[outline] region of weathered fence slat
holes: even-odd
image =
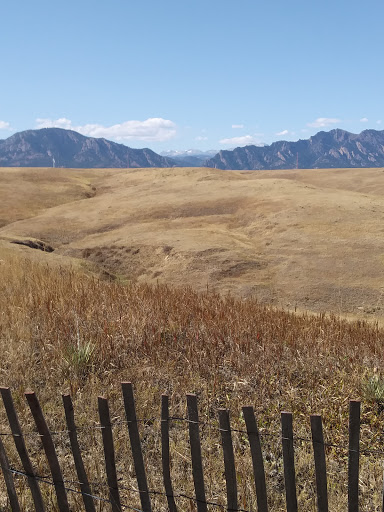
[[[69,507],[61,470],[54,445],[51,434],[46,422],[36,394],[33,392],[27,392],[25,395],[36,425],[38,431],[40,435],[44,450],[47,458],[55,488],[58,505],[60,512],[69,512]]]
[[[236,511],[238,508],[237,489],[237,485],[235,463],[230,423],[229,412],[227,409],[219,409],[218,412],[222,446],[223,450],[225,470],[225,474],[227,494],[227,511]]]
[[[163,480],[168,503],[169,512],[177,512],[177,509],[174,497],[170,471],[170,458],[169,435],[169,400],[168,395],[163,394],[161,404],[161,434],[162,456],[162,460]]]
[[[189,426],[189,432],[192,466],[192,471],[198,512],[206,512],[207,508],[204,479],[202,460],[200,437],[199,431],[197,398],[195,394],[187,394],[187,403]]]
[[[6,486],[10,504],[12,512],[21,512],[20,506],[18,500],[12,473],[11,474],[8,458],[2,441],[0,437],[0,464],[3,474],[4,479]]]
[[[349,447],[348,470],[348,512],[358,512],[359,508],[359,504],[358,500],[359,494],[359,450],[360,428],[360,401],[350,401],[349,416]]]
[[[313,446],[316,478],[317,498],[317,502],[318,512],[328,512],[328,501],[327,484],[326,463],[324,442],[321,416],[317,415],[311,415],[310,419],[311,423],[312,440]]]
[[[109,496],[112,506],[113,512],[120,512],[122,511],[118,487],[113,439],[108,402],[106,398],[98,396],[98,406],[100,422],[101,427],[105,461],[106,472],[109,490]]]
[[[86,512],[97,512],[92,497],[90,496],[91,492],[82,457],[80,447],[78,441],[76,425],[74,419],[74,411],[71,396],[67,394],[63,394],[62,397],[65,413],[68,430],[72,453],[81,489],[84,505]]]
[[[0,390],[11,430],[16,448],[20,458],[24,471],[28,475],[27,479],[31,492],[36,512],[44,512],[45,509],[43,500],[37,479],[35,477],[35,472],[28,454],[21,428],[13,400],[10,388],[2,387]]]
[[[384,512],[384,470],[383,472],[383,480],[382,495],[382,512]]]
[[[247,430],[249,440],[253,466],[256,491],[258,508],[258,512],[268,512],[267,496],[264,466],[259,434],[255,417],[253,406],[247,406],[242,408]]]
[[[293,434],[293,421],[292,414],[288,412],[281,412],[282,439],[283,459],[284,469],[285,489],[286,499],[286,506],[287,512],[297,512],[298,508],[297,507],[296,481],[295,472],[294,453]]]
[[[147,481],[139,433],[136,412],[132,383],[130,382],[122,382],[122,388],[125,410],[127,421],[132,453],[138,486],[140,493],[141,505],[144,512],[151,512],[151,504]]]

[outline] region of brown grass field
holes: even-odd
[[[288,309],[335,312],[353,317],[381,319],[384,315],[383,289],[384,265],[384,252],[382,247],[384,203],[384,169],[315,170],[247,172],[176,168],[171,169],[97,170],[31,169],[0,169],[0,240],[39,239],[51,245],[55,250],[48,259],[53,260],[68,256],[82,259],[125,281],[153,283],[160,282],[178,286],[191,285],[196,290],[212,289],[221,293],[229,292],[244,298],[255,297],[260,301]]]
[[[327,440],[341,447],[327,449],[331,511],[347,509],[346,475],[348,400],[362,399],[362,447],[382,451],[384,424],[379,402],[384,398],[382,283],[384,252],[381,247],[384,200],[384,176],[383,169],[242,172],[207,169],[96,170],[28,169],[0,169],[0,301],[1,385],[11,386],[25,432],[34,431],[23,394],[29,387],[37,392],[51,429],[59,431],[65,428],[60,392],[72,392],[77,422],[85,427],[97,424],[97,395],[110,398],[118,456],[118,471],[124,485],[136,486],[128,447],[126,427],[118,422],[124,417],[119,382],[131,379],[135,388],[139,418],[159,417],[160,393],[169,392],[172,414],[185,416],[185,392],[198,393],[202,419],[215,426],[218,407],[229,407],[234,428],[244,428],[240,406],[254,405],[261,432],[274,434],[263,438],[270,511],[284,510],[279,418],[282,409],[294,412],[294,433],[309,438],[309,414],[322,413]],[[208,497],[225,505],[221,449],[216,429],[205,426],[202,433]],[[381,510],[382,454],[368,453],[361,455],[361,511]],[[186,426],[176,424],[171,430],[174,490],[193,495]],[[316,510],[312,446],[304,442],[296,445],[297,475],[300,511]],[[241,508],[256,510],[247,441],[242,435],[234,436]],[[158,420],[140,425],[151,488],[162,489],[159,456]],[[81,437],[91,481],[105,481],[99,431],[85,428]],[[57,435],[58,449],[66,479],[74,479],[66,436]],[[38,437],[28,436],[26,442],[40,474],[48,474]],[[22,479],[16,480],[25,510],[31,510],[30,496]],[[14,242],[41,242],[55,249],[50,254]],[[121,500],[139,509],[138,496],[126,491]],[[3,437],[12,462],[17,465],[11,438]],[[55,511],[52,489],[42,484],[42,490]],[[155,510],[166,510],[164,499],[154,496]],[[81,510],[79,496],[70,495],[73,510]],[[4,410],[0,409],[1,431],[8,431]],[[194,510],[192,504],[179,501],[180,510]],[[97,494],[107,496],[104,487],[94,489]]]

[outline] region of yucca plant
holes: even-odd
[[[68,366],[68,370],[73,372],[77,378],[81,378],[85,377],[92,367],[92,363],[95,347],[90,341],[83,343],[79,341],[74,345],[70,345],[67,349],[63,357]]]
[[[378,412],[382,412],[384,409],[384,379],[379,376],[378,374],[374,374],[366,379],[363,385],[364,393],[367,400],[373,402],[377,404]]]

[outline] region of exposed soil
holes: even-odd
[[[55,250],[53,247],[46,243],[42,241],[36,240],[12,240],[11,243],[28,247],[34,249],[41,250],[41,251],[50,253],[54,251]]]

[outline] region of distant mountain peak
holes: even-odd
[[[170,150],[164,151],[160,154],[163,156],[171,157],[178,165],[183,166],[203,166],[207,160],[217,154],[217,150],[207,150],[191,149],[186,150]]]
[[[94,138],[85,136],[77,132],[60,128],[44,128],[36,130],[28,130],[16,133],[4,140],[0,140],[0,166],[11,167],[51,167],[53,164],[58,167],[79,168],[100,168],[171,167],[177,164],[174,160],[157,154],[148,148],[140,149],[134,149],[118,143],[113,142],[103,138]]]
[[[206,162],[206,166],[224,169],[257,170],[276,169],[295,169],[299,163],[299,168],[336,168],[371,167],[384,167],[384,131],[371,130],[365,130],[358,134],[354,134],[344,130],[337,128],[327,132],[321,131],[307,139],[294,142],[286,141],[277,141],[268,146],[261,147],[253,146],[240,147],[230,151],[221,151]]]

